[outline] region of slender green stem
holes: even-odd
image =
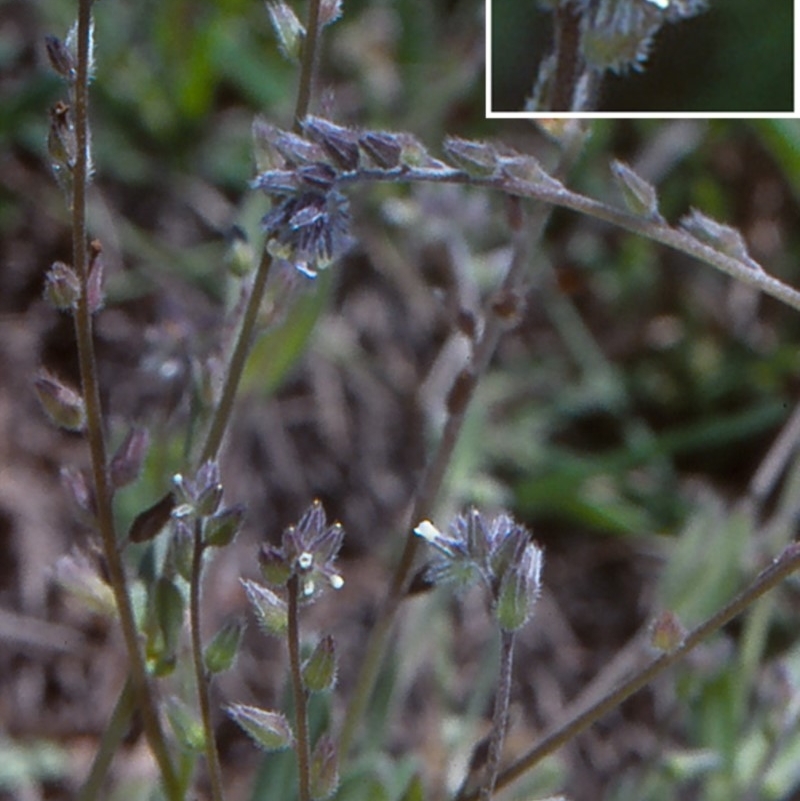
[[[260,308],[273,259],[264,248],[253,282],[233,352],[231,356],[219,401],[216,405],[199,461],[201,464],[216,457],[232,414],[235,399],[254,336]]]
[[[513,655],[515,640],[515,631],[501,631],[501,642],[500,668],[493,712],[492,729],[489,744],[489,748],[484,780],[480,790],[480,801],[491,801],[497,779],[501,754],[508,722],[508,714],[512,677]]]
[[[299,620],[299,578],[294,574],[288,581],[288,631],[287,631],[291,678],[295,710],[295,730],[299,785],[299,801],[310,801],[310,748],[307,711],[307,697],[303,682],[300,655]]]
[[[161,727],[156,706],[149,683],[127,587],[126,575],[117,546],[112,503],[112,494],[107,477],[106,453],[94,347],[91,312],[88,299],[88,280],[86,210],[86,193],[88,170],[88,70],[91,17],[91,0],[79,0],[77,45],[78,49],[77,75],[74,90],[74,114],[77,151],[73,175],[72,212],[72,232],[74,268],[80,277],[82,291],[74,317],[82,390],[86,410],[87,430],[97,508],[97,519],[112,588],[129,657],[132,685],[142,716],[145,733],[158,764],[165,790],[170,798],[179,799],[179,786]]]
[[[800,543],[794,542],[785,548],[773,562],[755,578],[753,582],[726,605],[690,632],[678,648],[672,651],[658,656],[632,675],[618,687],[586,710],[544,737],[526,753],[499,775],[496,785],[498,789],[506,786],[530,770],[545,757],[558,749],[648,684],[667,669],[749,607],[756,600],[800,568]],[[477,791],[459,797],[456,801],[475,801],[479,797]]]
[[[99,747],[93,759],[89,774],[78,793],[76,801],[96,801],[113,759],[114,755],[121,744],[129,728],[131,717],[135,709],[135,697],[130,676],[126,681],[120,694],[111,717],[103,732]]]
[[[192,651],[198,697],[204,734],[204,746],[211,791],[212,801],[224,801],[224,796],[221,771],[212,721],[209,694],[208,677],[204,664],[201,633],[200,606],[203,554],[202,527],[201,520],[196,520],[195,525],[190,591],[190,616]]]
[[[306,34],[302,52],[301,72],[299,82],[294,124],[294,131],[299,134],[301,130],[301,123],[308,113],[318,59],[318,54],[320,7],[320,0],[309,0],[308,15],[306,26]]]

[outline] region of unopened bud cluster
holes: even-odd
[[[51,108],[48,136],[48,151],[52,168],[57,180],[71,201],[73,173],[77,164],[78,144],[74,124],[73,111],[78,70],[77,23],[70,31],[65,41],[53,36],[45,36],[45,48],[51,67],[67,84],[69,95],[69,102],[59,101]],[[89,32],[88,62],[86,66],[87,74],[90,79],[93,69],[93,25]],[[92,173],[90,149],[87,130],[87,177]]]
[[[244,507],[237,505],[226,507],[222,505],[223,489],[220,479],[218,464],[214,461],[209,461],[202,465],[193,479],[178,474],[173,477],[173,484],[176,498],[176,505],[172,512],[177,538],[190,539],[196,524],[202,526],[202,540],[204,547],[223,547],[232,541],[241,527],[244,517]]]
[[[473,508],[453,520],[446,534],[439,530],[429,521],[424,521],[416,527],[415,533],[427,541],[436,551],[436,556],[428,571],[428,578],[435,583],[452,583],[459,587],[465,587],[474,583],[482,583],[490,590],[495,618],[503,631],[515,631],[529,621],[541,590],[541,572],[543,564],[543,551],[531,538],[526,528],[516,523],[509,515],[502,513],[493,518],[487,518]]]
[[[275,198],[275,206],[261,221],[267,236],[267,248],[274,259],[309,277],[314,277],[340,257],[351,244],[349,205],[340,187],[358,180],[401,180],[422,173],[430,180],[462,172],[476,179],[492,178],[537,185],[538,189],[563,190],[562,184],[547,174],[534,157],[515,153],[500,153],[493,145],[451,137],[445,141],[444,150],[453,167],[431,156],[419,140],[409,134],[359,130],[338,125],[319,117],[309,116],[302,123],[302,135],[280,129],[258,119],[253,129],[259,173],[252,184]]]

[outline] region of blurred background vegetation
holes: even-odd
[[[546,597],[520,653],[511,753],[522,751],[610,665],[656,608],[674,607],[691,625],[740,587],[793,534],[800,497],[795,471],[770,489],[765,507],[742,508],[750,480],[797,403],[800,316],[679,255],[572,213],[556,211],[530,266],[535,276],[524,318],[505,340],[481,389],[454,461],[440,515],[472,502],[511,509],[547,547]],[[210,624],[244,608],[235,578],[250,568],[256,542],[281,530],[317,495],[346,526],[348,592],[322,623],[344,643],[343,693],[383,586],[402,517],[436,425],[437,407],[418,396],[452,330],[454,303],[468,306],[495,285],[510,256],[502,199],[462,188],[365,187],[352,192],[358,246],[291,311],[281,329],[258,342],[225,466],[232,495],[250,506],[251,527],[206,588]],[[297,74],[277,53],[264,6],[243,0],[102,1],[96,4],[97,74],[91,90],[96,176],[90,211],[108,263],[109,303],[97,324],[112,440],[133,417],[158,433],[145,477],[119,501],[122,523],[159,494],[180,462],[192,361],[212,351],[237,285],[225,267],[226,237],[235,222],[256,238],[266,200],[251,193],[250,126],[255,113],[288,127]],[[56,557],[87,537],[57,483],[60,466],[84,459],[79,439],[49,430],[31,400],[29,378],[42,362],[66,377],[76,375],[70,324],[41,303],[42,275],[53,259],[69,259],[68,218],[45,157],[47,110],[63,93],[45,66],[43,35],[65,35],[75,11],[67,0],[0,0],[0,337],[2,424],[0,609],[25,621],[47,620],[89,638],[91,647],[68,653],[0,628],[0,798],[71,798],[112,701],[121,670],[114,630],[66,605],[45,578]],[[509,799],[566,789],[572,799],[790,799],[800,786],[796,706],[800,670],[794,585],[700,651],[696,660],[632,701],[540,770]],[[414,132],[436,152],[444,133],[496,139],[553,163],[555,144],[531,123],[487,123],[482,114],[483,5],[473,0],[354,2],[328,34],[322,72],[323,111],[341,123]],[[800,285],[800,125],[794,121],[606,121],[597,121],[568,183],[589,195],[613,200],[608,161],[621,157],[659,186],[664,216],[674,222],[692,206],[742,229],[756,259],[789,284]],[[487,710],[494,662],[479,605],[465,615],[438,593],[412,601],[398,651],[384,672],[360,758],[344,781],[339,800],[422,798],[418,774],[432,794],[458,775]],[[722,81],[690,80],[701,108],[748,100],[770,106],[788,91],[762,51],[779,54],[792,20],[739,1],[759,12]],[[288,776],[286,760],[262,760],[221,720],[219,735],[232,798],[271,798]],[[280,699],[282,674],[274,646],[253,632],[239,670],[218,688],[223,700]],[[120,766],[120,798],[146,798],[148,788]],[[763,20],[778,31],[751,36]],[[718,57],[702,49],[710,70]]]
[[[790,112],[794,110],[794,5],[792,0],[776,0],[770,4],[769,13],[751,0],[717,0],[705,14],[675,25],[665,25],[659,33],[651,55],[642,72],[606,77],[598,110],[612,112],[714,113],[719,112]],[[532,91],[539,62],[550,49],[551,15],[527,0],[491,0],[492,26],[492,111],[522,111]]]

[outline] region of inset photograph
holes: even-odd
[[[601,113],[784,114],[796,112],[794,84],[795,40],[794,32],[795,0],[772,0],[764,4],[751,0],[487,0],[487,116],[497,117],[539,113],[597,112]]]

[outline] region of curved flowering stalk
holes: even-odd
[[[490,801],[497,778],[503,742],[507,726],[515,632],[529,621],[541,590],[541,574],[544,556],[541,548],[531,540],[526,528],[516,523],[509,515],[502,513],[492,518],[484,517],[475,507],[454,519],[446,532],[439,531],[430,521],[423,521],[414,530],[416,534],[426,540],[436,553],[427,573],[430,580],[436,583],[449,583],[461,588],[480,582],[489,590],[495,619],[501,631],[500,673],[497,687],[485,774],[480,791],[480,801]]]

